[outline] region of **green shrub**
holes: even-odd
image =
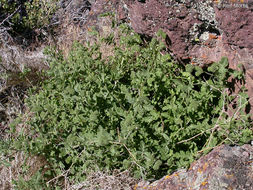
[[[50,24],[50,19],[57,9],[57,4],[58,0],[33,0],[32,3],[28,3],[28,2],[25,4],[28,15],[25,19],[24,21],[26,26],[30,28],[39,28],[47,26]]]
[[[163,43],[154,38],[147,44],[143,42],[139,35],[135,34],[124,25],[121,25],[122,33],[119,44],[114,49],[114,55],[103,60],[100,51],[99,43],[85,46],[75,43],[71,52],[66,60],[52,51],[48,51],[51,56],[51,68],[47,73],[48,80],[45,81],[39,93],[30,97],[27,102],[34,116],[29,123],[30,127],[30,134],[21,136],[19,146],[31,153],[45,156],[51,168],[49,175],[58,176],[63,173],[73,180],[83,180],[88,172],[98,169],[107,170],[119,169],[123,170],[130,169],[136,177],[158,178],[176,169],[187,166],[203,152],[207,152],[213,147],[222,143],[246,143],[252,136],[248,115],[242,114],[247,102],[247,96],[243,92],[238,95],[241,104],[237,107],[235,117],[230,117],[225,113],[229,108],[228,104],[235,96],[228,96],[226,92],[230,84],[227,80],[232,74],[242,78],[241,73],[227,68],[228,63],[226,58],[206,69],[191,65],[185,67],[174,62],[169,54],[165,53]],[[160,31],[157,36],[164,36]]]
[[[10,18],[5,21],[12,23],[11,25],[15,31],[19,31],[23,32],[24,28],[34,29],[39,28],[45,27],[49,25],[51,17],[55,12],[57,8],[57,4],[58,0],[39,0],[25,1],[17,0],[19,1],[9,0],[0,0],[0,7],[2,20],[5,20],[6,18]]]

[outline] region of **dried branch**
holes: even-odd
[[[4,22],[8,21],[8,20],[14,16],[20,8],[21,6],[20,4],[17,9],[11,14],[0,23],[0,26],[4,24]]]

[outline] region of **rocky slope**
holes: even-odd
[[[138,33],[147,38],[151,37],[161,28],[167,35],[166,42],[168,50],[181,64],[195,64],[203,66],[219,61],[224,56],[228,57],[231,68],[236,68],[239,64],[243,65],[246,76],[246,85],[250,99],[250,104],[253,105],[253,23],[253,3],[251,0],[239,1],[221,0],[223,1],[203,0],[113,0],[109,1],[101,0],[62,0],[60,3],[61,8],[53,18],[54,22],[60,23],[59,26],[58,36],[54,38],[53,43],[66,51],[74,40],[84,41],[91,38],[87,33],[93,25],[98,30],[105,33],[111,31],[111,20],[105,17],[100,17],[101,14],[110,12],[115,14],[116,23],[127,22]],[[231,147],[224,145],[214,149],[212,152],[193,163],[188,171],[184,170],[180,170],[151,184],[144,182],[137,185],[134,189],[194,189],[242,189],[249,190],[253,189],[253,164],[253,147],[249,145]],[[43,56],[40,49],[35,52],[23,54],[20,48],[14,47],[13,44],[5,43],[1,44],[2,50],[0,54],[4,65],[12,66],[10,63],[16,63],[19,67],[21,62],[34,63],[39,64],[30,66],[38,71],[42,67],[47,67],[46,63],[42,61]],[[10,95],[14,87],[18,87],[21,84],[6,85],[6,81],[2,80],[2,86],[9,87],[0,89],[0,97],[9,98],[9,102],[12,100]],[[0,127],[3,130],[7,122],[1,122]],[[235,90],[237,93],[240,89],[240,84],[237,84]],[[253,113],[253,109],[249,105],[247,112]],[[18,107],[9,103],[8,109]],[[9,68],[15,72],[23,68],[14,69]],[[0,113],[6,114],[6,107]],[[0,35],[6,35],[2,31]],[[7,37],[1,36],[1,40]],[[20,96],[14,94],[15,98]],[[26,87],[26,83],[21,83]],[[3,98],[0,103],[3,103]]]

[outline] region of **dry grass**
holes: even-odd
[[[96,43],[98,39],[98,36],[95,36],[90,33],[95,29],[91,27],[83,27],[78,24],[74,24],[70,16],[65,16],[58,28],[59,32],[57,36],[57,40],[54,41],[54,42],[59,50],[60,49],[63,53],[63,54],[66,59],[72,47],[73,43],[74,42],[78,42],[84,45],[88,42],[92,44]],[[98,23],[95,25],[97,26],[95,30],[99,32],[99,37],[104,38],[108,36],[113,33],[115,37],[114,40],[117,44],[117,42],[119,38],[119,32],[117,28],[112,28],[112,19],[114,19],[110,16],[106,16],[108,17],[102,17],[98,19]],[[102,58],[105,58],[113,55],[112,51],[114,47],[114,45],[103,42],[99,42],[100,48],[100,50],[102,54]]]
[[[131,190],[135,188],[140,181],[140,180],[133,178],[130,172],[129,171],[125,171],[121,172],[118,170],[113,170],[115,171],[111,173],[104,171],[98,171],[88,174],[87,173],[87,178],[86,180],[82,182],[76,183],[70,180],[67,175],[67,171],[64,172],[60,175],[48,181],[47,180],[47,184],[51,184],[51,186],[54,186],[54,184],[61,184],[61,189],[64,190]]]
[[[73,185],[69,188],[72,190],[98,190],[96,189],[105,190],[129,190],[133,189],[138,182],[138,180],[137,180],[130,175],[129,171],[120,172],[120,171],[115,170],[112,175],[107,174],[109,173],[103,172],[96,172],[89,175],[86,181],[83,182],[75,185]]]
[[[77,25],[70,23],[69,22],[68,18],[63,22],[61,26],[61,33],[57,40],[57,46],[62,52],[65,58],[67,57],[70,50],[72,46],[73,42],[77,41],[81,42],[82,40],[82,36],[83,32],[82,32],[80,27]]]
[[[25,153],[21,152],[13,152],[12,154],[7,157],[5,157],[1,156],[0,159],[10,163],[10,166],[8,166],[0,165],[0,189],[3,190],[10,190],[14,189],[13,180],[18,180],[21,176],[25,180],[29,180],[40,168],[46,164],[46,162],[42,157],[34,156],[27,156]],[[26,170],[24,170],[24,167],[29,168]]]
[[[21,46],[15,43],[13,38],[7,33],[9,32],[5,30],[0,28],[0,44],[1,52],[0,50],[1,61],[0,70],[1,74],[4,70],[6,71],[15,73],[20,72],[24,72],[22,71],[26,68],[34,68],[37,70],[48,68],[48,65],[44,60],[46,57],[43,53],[44,46],[37,47],[35,51],[28,51],[24,50]]]
[[[0,49],[1,47],[0,55],[1,59],[0,64],[0,131],[0,140],[3,141],[7,140],[12,137],[7,132],[9,129],[9,124],[19,115],[25,112],[24,100],[27,95],[27,89],[39,80],[39,76],[35,74],[35,71],[39,71],[48,67],[47,63],[44,61],[45,57],[42,52],[44,47],[37,48],[37,50],[32,52],[24,50],[20,45],[14,43],[13,37],[8,34],[8,29],[1,26],[0,29]],[[46,163],[43,158],[36,156],[29,156],[19,151],[13,151],[9,150],[7,154],[2,154],[2,150],[0,150],[0,190],[9,190],[14,189],[12,182],[22,176],[26,180],[27,180]],[[26,68],[30,68],[32,72],[22,77],[20,76]],[[23,125],[16,128],[17,132],[28,126]],[[25,164],[28,167],[28,171],[24,171]],[[2,164],[3,161],[10,164],[6,165]]]
[[[8,32],[9,29],[4,27],[0,26],[0,49],[1,47],[0,56],[1,60],[0,61],[0,112],[1,118],[0,125],[4,126],[10,122],[4,123],[2,121],[11,121],[15,117],[22,112],[24,106],[23,101],[26,95],[26,89],[34,84],[40,80],[39,76],[35,73],[40,70],[48,68],[48,64],[45,60],[46,56],[42,54],[44,46],[39,47],[36,51],[26,51],[19,45],[14,43],[14,39],[12,37]],[[32,72],[22,75],[28,67]]]
[[[15,189],[15,187],[13,183],[13,180],[18,180],[21,176],[25,181],[29,180],[32,176],[44,166],[48,163],[46,161],[43,157],[39,156],[32,156],[18,150],[12,150],[10,148],[6,154],[0,154],[0,190],[11,190]],[[22,118],[22,123],[18,124],[15,128],[15,133],[10,134],[8,133],[4,133],[3,132],[1,141],[2,140],[4,141],[10,139],[15,139],[16,137],[21,131],[25,134],[29,134],[29,127],[26,123],[26,121],[30,120],[32,116],[32,113],[24,110],[18,110],[22,113],[25,112],[28,114],[24,114]],[[17,108],[17,106],[13,106],[13,108]],[[4,162],[9,164],[1,164]],[[24,103],[20,103],[20,105],[22,104]],[[15,114],[17,114],[16,111]],[[11,122],[10,120],[9,123]]]

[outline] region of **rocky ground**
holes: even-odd
[[[101,0],[61,0],[59,9],[51,21],[58,26],[53,36],[48,34],[47,42],[35,45],[36,48],[24,49],[21,44],[17,44],[13,38],[4,27],[0,27],[1,49],[0,55],[2,59],[0,70],[1,75],[0,84],[0,128],[2,137],[11,120],[24,111],[23,101],[26,94],[26,89],[39,81],[41,77],[32,73],[24,78],[18,75],[28,68],[32,71],[38,71],[48,68],[42,50],[45,45],[52,44],[61,49],[66,55],[71,45],[74,40],[84,41],[91,40],[87,32],[92,26],[102,33],[112,32],[111,23],[111,18],[98,16],[104,13],[114,13],[116,23],[126,22],[138,33],[147,38],[151,37],[161,28],[167,34],[166,41],[168,51],[182,64],[196,64],[204,67],[219,60],[224,56],[228,57],[231,68],[236,68],[241,63],[246,74],[246,85],[248,92],[250,104],[246,112],[253,113],[253,100],[253,4],[250,0],[244,1],[233,1],[193,0],[114,0],[109,1]],[[195,162],[188,171],[180,170],[153,183],[141,182],[134,189],[208,189],[212,190],[217,189],[242,189],[249,190],[253,189],[253,149],[251,145],[237,146],[231,147],[224,145],[214,149],[212,152]],[[235,93],[240,90],[240,84],[235,84]],[[8,79],[3,77],[9,75]]]

